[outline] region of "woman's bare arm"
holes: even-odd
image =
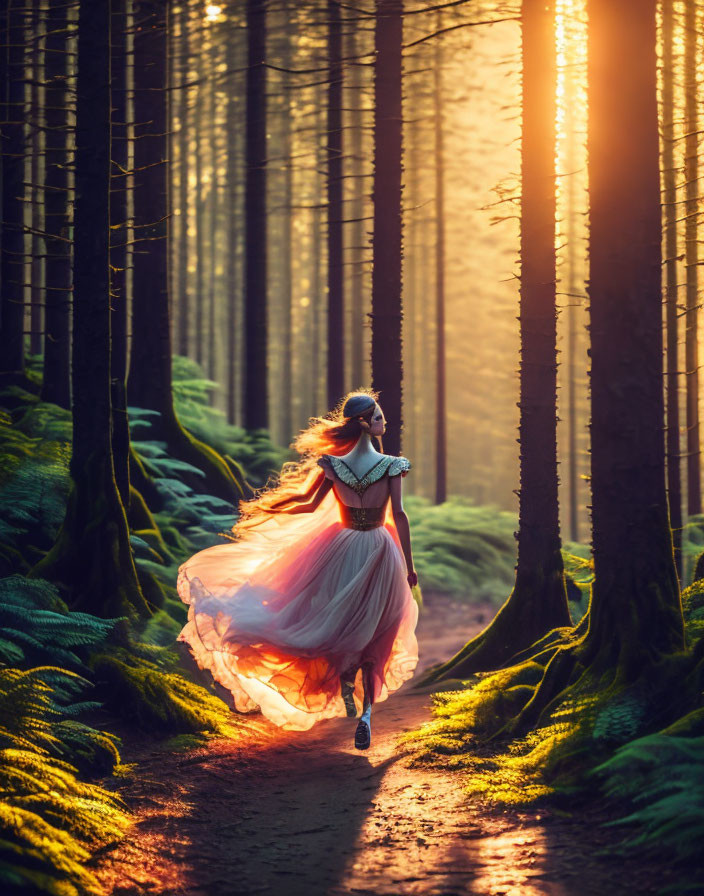
[[[409,522],[402,503],[402,485],[401,480],[403,474],[390,477],[390,492],[393,516],[398,532],[407,566],[409,577],[415,574],[412,555]]]
[[[284,512],[291,514],[302,513],[309,513],[314,511],[320,504],[325,496],[330,490],[333,484],[332,480],[326,477],[321,483],[312,501],[308,503],[295,505]]]

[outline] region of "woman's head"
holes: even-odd
[[[287,461],[283,466],[278,483],[272,486],[268,483],[248,501],[239,501],[240,519],[234,531],[242,530],[249,525],[256,525],[272,512],[283,510],[293,504],[310,500],[324,474],[317,461],[321,454],[343,455],[349,452],[356,444],[362,432],[367,432],[379,441],[379,450],[386,423],[376,390],[363,388],[347,393],[326,417],[311,417],[307,429],[301,430],[290,446],[303,456],[300,461]]]
[[[371,435],[380,438],[384,434],[386,423],[381,407],[376,399],[371,394],[364,392],[354,392],[347,396],[342,412],[345,419],[357,419],[362,430],[367,432]]]

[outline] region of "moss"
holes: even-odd
[[[167,734],[208,732],[225,736],[237,736],[239,722],[222,702],[205,689],[193,683],[174,670],[177,658],[168,651],[143,645],[143,649],[152,659],[133,655],[119,648],[107,653],[94,654],[90,663],[96,682],[97,695],[111,711],[161,738]]]

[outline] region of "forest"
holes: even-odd
[[[704,14],[700,0],[3,0],[0,9],[0,885],[3,894],[385,894],[685,894],[704,892],[704,535],[700,380]],[[278,731],[258,714],[237,712],[230,693],[201,670],[177,638],[188,616],[176,587],[179,566],[195,552],[226,541],[243,503],[277,481],[309,419],[330,413],[349,390],[377,389],[387,422],[382,451],[410,458],[412,471],[403,484],[418,579],[420,665],[401,693],[380,704],[370,753],[355,755],[345,719],[328,719],[309,732]]]

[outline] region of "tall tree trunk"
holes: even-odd
[[[352,233],[349,253],[351,272],[350,280],[351,330],[350,338],[351,356],[351,376],[352,388],[357,388],[363,385],[365,380],[364,347],[365,340],[364,295],[365,227],[363,219],[365,206],[363,137],[364,119],[362,91],[362,66],[355,62],[358,51],[358,36],[355,27],[350,25],[347,56],[350,57],[350,94],[353,111],[352,115],[350,145],[354,195],[351,203]]]
[[[203,158],[205,153],[203,129],[204,125],[202,96],[204,91],[205,75],[204,57],[206,52],[205,35],[201,33],[199,50],[196,63],[196,74],[198,82],[194,112],[195,155],[194,160],[195,182],[195,309],[195,359],[199,365],[203,365],[205,340],[204,327],[205,287],[205,222],[206,202],[203,185]]]
[[[112,102],[110,219],[111,231],[110,263],[111,267],[111,344],[112,450],[117,484],[123,504],[129,510],[130,498],[129,463],[130,441],[126,394],[128,315],[127,278],[128,208],[127,201],[128,142],[129,138],[127,99],[127,43],[126,39],[128,24],[127,0],[111,0],[111,92]]]
[[[676,565],[680,579],[682,575],[682,520],[680,422],[679,403],[678,342],[677,225],[677,175],[674,157],[674,46],[673,35],[674,21],[673,0],[662,0],[662,43],[663,47],[662,78],[662,114],[663,144],[662,157],[664,192],[665,238],[665,257],[664,261],[666,288],[665,292],[667,336],[667,484],[670,520],[672,529]]]
[[[630,673],[641,671],[644,657],[683,647],[683,623],[665,490],[663,428],[661,270],[661,222],[656,74],[656,0],[644,0],[636,6],[623,0],[589,0],[589,92],[590,272],[591,392],[592,396],[591,451],[593,543],[595,571],[589,633],[595,649],[609,644]]]
[[[445,235],[443,101],[441,38],[435,39],[434,67],[434,92],[435,108],[434,123],[435,157],[436,235],[436,396],[435,406],[436,416],[435,438],[436,444],[435,503],[440,504],[447,500],[446,369],[445,331]],[[437,28],[439,32],[442,28],[442,11],[438,13]]]
[[[594,579],[584,634],[574,642],[561,645],[549,659],[537,688],[511,727],[513,734],[525,732],[562,699],[563,690],[585,674],[597,679],[603,688],[646,680],[648,689],[671,674],[684,687],[682,665],[665,667],[664,658],[685,649],[684,628],[665,489],[662,304],[661,287],[662,236],[656,72],[656,0],[588,0],[588,80],[588,169],[591,201],[589,226],[592,435],[591,461]]]
[[[134,43],[135,81],[134,222],[137,245],[134,255],[132,337],[128,390],[130,401],[142,407],[158,411],[160,416],[152,423],[150,435],[166,442],[171,454],[201,469],[206,478],[184,475],[184,479],[196,489],[203,489],[226,498],[239,499],[243,491],[226,461],[211,448],[191,436],[182,428],[175,414],[172,395],[171,348],[167,270],[167,170],[166,133],[167,109],[166,98],[167,76],[167,0],[138,0],[135,4],[135,36]]]
[[[41,0],[33,0],[32,13],[32,32],[36,41],[33,52],[33,82],[31,88],[31,111],[32,133],[31,162],[31,241],[30,352],[38,356],[42,350],[43,309],[45,292],[45,265],[46,245],[43,233],[45,228],[42,184],[45,176],[45,121],[44,117],[45,91],[42,83],[45,77],[45,58],[44,45],[46,29]]]
[[[82,0],[79,17],[76,140],[76,169],[74,299],[74,345],[72,371],[73,399],[73,444],[70,468],[73,482],[65,519],[54,548],[33,571],[34,575],[47,575],[71,588],[71,605],[102,615],[125,616],[148,615],[149,610],[140,591],[131,552],[127,522],[115,480],[111,448],[110,359],[110,116],[110,0]]]
[[[240,92],[236,74],[231,74],[227,87],[226,124],[227,138],[226,186],[225,195],[228,211],[226,269],[225,276],[227,303],[226,382],[227,419],[230,424],[238,423],[239,400],[239,387],[240,353],[238,341],[240,298],[242,294],[239,278],[240,269],[238,264],[241,236],[240,215],[232,211],[239,208],[238,150],[240,146]],[[227,40],[227,57],[228,69],[235,70],[240,63],[235,31],[229,30]]]
[[[216,374],[216,342],[215,338],[216,320],[216,298],[217,292],[216,263],[218,251],[218,221],[219,199],[218,153],[217,100],[216,79],[213,77],[210,84],[209,105],[209,122],[211,130],[210,147],[211,185],[209,208],[210,218],[209,267],[208,316],[208,336],[206,353],[207,361],[207,376],[214,381]],[[210,72],[218,72],[219,51],[218,53],[220,31],[216,22],[211,22],[210,26],[211,30],[210,57]]]
[[[310,344],[314,347],[308,364],[312,405],[309,413],[313,416],[322,412],[321,408],[327,405],[327,378],[324,374],[327,369],[327,364],[323,364],[328,348],[325,338],[325,329],[323,325],[324,293],[322,286],[322,215],[319,202],[314,201],[312,215],[311,240],[311,323],[312,336]],[[325,161],[323,147],[316,147],[316,163],[315,167],[313,197],[320,196],[324,187],[321,173],[324,169]],[[322,107],[324,101],[321,95],[318,115],[316,119],[317,126],[321,131],[325,126],[325,119]]]
[[[185,3],[181,5],[180,20],[180,89],[178,95],[180,128],[178,136],[179,140],[179,192],[178,196],[179,208],[177,297],[176,295],[177,321],[177,353],[183,356],[189,356],[189,314],[190,308],[188,274],[189,164],[189,89],[186,85],[189,79],[190,50],[189,45],[189,5]]]
[[[385,415],[390,425],[383,444],[387,454],[400,454],[402,425],[402,347],[401,343],[402,311],[402,68],[403,0],[376,0],[374,83],[375,89],[374,133],[374,175],[373,198],[374,209],[372,295],[372,388],[378,390]]]
[[[26,13],[23,7],[4,4],[0,13],[0,36],[4,45],[0,58],[0,129],[2,160],[2,203],[0,261],[0,382],[25,382],[24,353],[24,172],[25,136],[23,119],[24,111],[24,30]]]
[[[515,588],[490,625],[449,661],[430,673],[430,680],[463,677],[476,671],[499,668],[552,629],[570,625],[561,551],[558,498],[556,385],[557,381],[556,344],[555,172],[554,167],[556,73],[554,45],[554,9],[539,0],[523,0],[522,22],[523,95],[520,318],[521,340],[520,391],[520,471],[518,553]]]
[[[293,180],[292,131],[291,122],[293,111],[291,96],[291,86],[288,76],[284,75],[285,80],[282,97],[281,144],[284,186],[283,193],[283,212],[280,265],[282,316],[282,371],[280,407],[283,438],[287,441],[293,438],[294,431],[293,401],[294,381],[293,344],[295,323],[294,318],[292,285],[293,219]],[[291,69],[291,46],[296,34],[295,15],[288,2],[284,2],[282,11],[285,23],[284,27],[281,66],[286,70]]]
[[[45,328],[42,400],[53,402],[67,409],[70,404],[70,317],[72,289],[72,247],[70,239],[71,216],[68,175],[70,164],[68,102],[69,61],[67,35],[69,23],[67,5],[50,3],[48,11],[46,46],[46,146],[45,213],[47,242]]]
[[[698,104],[700,100],[697,87],[697,3],[688,1],[684,6],[685,52],[685,134],[685,246],[686,292],[685,336],[686,376],[686,399],[688,512],[690,516],[701,513],[701,459],[699,413],[698,289],[698,256],[699,174],[698,153],[699,131]]]
[[[344,395],[344,356],[345,334],[344,330],[343,253],[343,174],[342,101],[343,79],[341,18],[339,0],[328,0],[328,47],[327,116],[327,241],[328,252],[327,377],[327,406],[333,408]]]
[[[266,209],[266,0],[247,0],[248,63],[247,74],[245,224],[244,325],[245,354],[244,377],[244,428],[251,429],[268,428],[267,301],[267,232]]]

